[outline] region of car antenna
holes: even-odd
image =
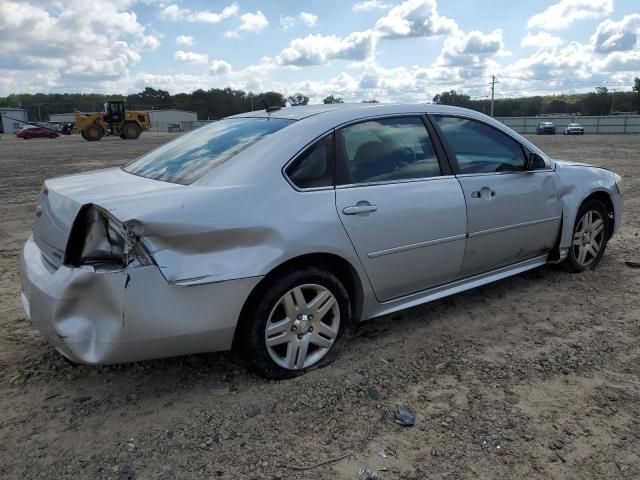
[[[282,108],[278,106],[269,106],[265,99],[263,97],[262,102],[265,107],[266,112],[269,113],[280,110]]]

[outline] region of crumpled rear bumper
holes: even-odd
[[[26,314],[45,337],[65,356],[75,362],[90,364],[110,364],[204,352],[228,350],[231,346],[236,325],[242,306],[253,288],[262,279],[258,277],[192,286],[178,286],[168,283],[155,265],[109,271],[96,271],[91,267],[69,268],[63,266],[57,269],[48,263],[33,240],[29,238],[25,245],[21,262],[22,274],[22,303]]]

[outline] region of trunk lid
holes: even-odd
[[[74,221],[81,207],[89,203],[99,204],[106,201],[117,198],[122,200],[142,194],[186,187],[132,175],[118,168],[112,168],[46,180],[38,198],[38,205],[36,209],[36,218],[33,228],[33,236],[36,243],[42,251],[45,257],[53,266],[58,267],[62,264],[69,234]]]

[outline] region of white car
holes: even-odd
[[[565,127],[564,134],[567,135],[584,135],[584,127],[577,123],[570,123]]]

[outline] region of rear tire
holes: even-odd
[[[295,377],[314,369],[323,367],[333,361],[346,340],[351,326],[351,307],[348,293],[339,280],[332,274],[313,267],[287,272],[256,292],[244,312],[239,329],[239,345],[248,366],[262,376],[271,379],[283,379]]]
[[[594,270],[604,254],[610,234],[610,219],[605,205],[600,200],[587,200],[580,208],[577,215],[572,234],[572,242],[566,262],[568,269],[572,272],[579,273],[589,269]]]
[[[25,140],[28,140],[32,138],[30,135],[26,135],[22,138]]]
[[[83,129],[81,133],[84,139],[88,141],[99,141],[104,136],[105,132],[103,128],[99,125],[94,123],[90,125]]]
[[[121,131],[121,138],[128,139],[137,139],[140,135],[142,130],[140,126],[133,122],[128,122],[123,125]]]

